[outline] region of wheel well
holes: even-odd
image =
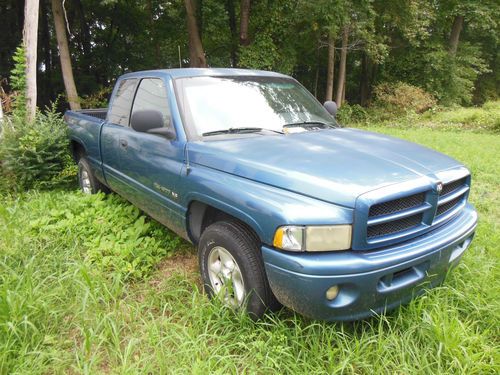
[[[190,238],[194,244],[197,244],[204,230],[212,224],[218,221],[237,221],[241,223],[246,227],[258,238],[260,238],[249,225],[235,217],[217,208],[198,201],[194,201],[189,205],[188,214],[188,233]]]
[[[80,143],[76,141],[72,140],[70,143],[70,151],[73,158],[75,162],[78,162],[81,157],[86,154],[86,151],[83,145]]]

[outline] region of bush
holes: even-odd
[[[37,113],[35,120],[30,124],[14,116],[7,120],[0,141],[0,177],[2,181],[0,189],[4,191],[17,191],[32,188],[47,188],[63,183],[67,183],[77,172],[69,152],[69,141],[67,135],[67,128],[60,114],[56,113],[55,106],[42,113]]]
[[[375,104],[376,106],[384,108],[395,114],[401,114],[405,112],[412,112],[421,113],[432,108],[436,105],[436,100],[431,94],[418,87],[401,82],[397,82],[395,83],[381,83],[374,88]]]
[[[337,118],[340,123],[345,125],[353,123],[362,122],[368,119],[368,114],[366,110],[361,106],[357,104],[351,105],[347,104],[343,104],[338,111]]]
[[[23,44],[17,48],[13,57],[14,63],[14,67],[11,72],[10,83],[12,87],[13,91],[12,98],[13,99],[11,107],[13,115],[19,118],[24,119],[26,116],[26,89],[27,85],[25,72],[26,70],[26,63],[25,48]]]

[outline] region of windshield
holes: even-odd
[[[190,134],[198,137],[214,135],[240,134],[258,133],[264,135],[314,130],[336,126],[335,121],[317,100],[304,88],[293,79],[278,77],[235,76],[221,77],[205,76],[201,77],[180,78],[176,80],[176,86]]]

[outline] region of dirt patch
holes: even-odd
[[[193,253],[186,253],[184,254],[174,255],[174,256],[164,259],[160,264],[158,268],[158,273],[157,273],[159,277],[155,277],[155,279],[166,279],[170,277],[175,274],[180,274],[184,276],[191,281],[193,281],[199,284],[199,273],[198,260],[197,256]]]

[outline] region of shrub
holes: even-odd
[[[368,115],[367,111],[361,106],[357,104],[351,105],[347,104],[343,104],[338,111],[337,117],[338,121],[342,124],[348,124],[360,122],[367,120]]]
[[[76,171],[69,152],[69,143],[67,135],[67,128],[60,114],[55,111],[55,105],[44,113],[38,112],[33,123],[28,123],[15,116],[10,118],[10,122],[5,126],[0,143],[0,177],[2,181],[0,189],[10,191],[15,191],[33,188],[45,188],[68,182],[74,175]]]
[[[375,106],[383,107],[396,114],[413,111],[417,113],[422,113],[436,105],[436,100],[431,94],[418,87],[401,82],[397,82],[395,83],[381,83],[374,88],[375,102]]]
[[[14,91],[12,97],[13,97],[12,106],[12,115],[21,119],[26,119],[26,89],[27,85],[25,72],[26,70],[26,63],[25,48],[23,44],[17,48],[15,53],[13,57],[14,63],[14,67],[11,72],[11,76],[10,79],[12,88]]]

